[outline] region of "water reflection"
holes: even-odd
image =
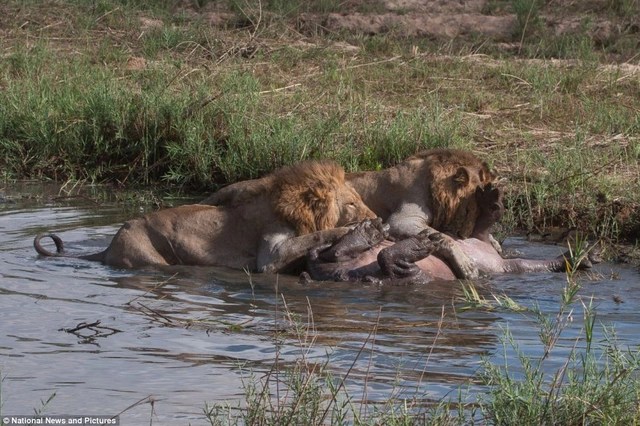
[[[340,377],[349,372],[347,387],[356,400],[382,401],[398,392],[400,383],[407,395],[433,400],[456,394],[459,385],[468,383],[476,374],[482,356],[497,357],[501,350],[502,328],[509,328],[527,354],[539,353],[538,328],[531,313],[461,309],[461,287],[459,283],[434,283],[427,287],[382,287],[341,283],[299,284],[296,277],[248,275],[244,272],[210,267],[172,267],[132,271],[118,270],[96,263],[73,259],[39,259],[31,247],[33,235],[46,229],[62,233],[70,251],[89,252],[101,250],[130,213],[115,205],[96,206],[84,201],[49,204],[47,199],[26,198],[0,204],[0,367],[2,374],[3,413],[29,413],[56,391],[47,414],[115,414],[152,394],[157,418],[167,424],[204,424],[201,412],[205,402],[235,399],[242,393],[240,378],[255,370],[259,375],[271,369],[277,356],[281,363],[292,362],[303,353],[313,363],[324,363],[329,356],[331,370]],[[636,329],[640,316],[636,308],[640,297],[637,271],[620,265],[599,265],[597,280],[586,281],[580,297],[594,299],[600,321],[614,325],[622,344],[638,345]],[[554,312],[564,281],[563,274],[499,276],[477,285],[484,297],[503,292],[524,306],[539,305],[543,311]],[[563,247],[534,245],[513,238],[507,244],[528,256],[549,257],[565,251]],[[573,322],[553,361],[561,366],[581,329],[578,309]],[[144,403],[122,414],[122,424],[148,423],[151,407]],[[67,332],[83,323],[99,322],[99,333]],[[613,293],[621,296],[625,303],[615,303]],[[276,336],[287,338],[278,347]]]

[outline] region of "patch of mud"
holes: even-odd
[[[518,21],[510,1],[490,0],[379,0],[371,2],[362,0],[347,0],[331,13],[302,12],[297,15],[289,15],[288,19],[296,23],[298,30],[304,33],[315,34],[326,32],[343,32],[369,35],[390,34],[402,37],[424,37],[432,39],[452,39],[457,38],[474,40],[481,39],[493,41],[497,47],[504,47],[510,52],[512,43],[518,43]],[[537,16],[540,20],[541,27],[538,31],[557,36],[568,35],[586,35],[599,45],[607,45],[624,35],[640,32],[631,14],[618,15],[614,12],[610,0],[587,0],[579,2],[572,0],[555,0],[553,4],[545,5]],[[200,8],[193,8],[190,3],[183,3],[183,7],[191,14],[203,17],[210,25],[224,27],[235,26],[247,20],[223,8],[222,2],[211,2]],[[272,11],[247,8],[245,13],[263,17],[268,16]]]
[[[487,0],[392,0],[384,1],[382,11],[368,13],[357,10],[367,10],[367,2],[353,0],[344,5],[340,11],[332,13],[302,13],[293,18],[299,27],[313,33],[326,31],[335,32],[346,32],[371,35],[391,33],[398,36],[425,37],[438,39],[465,36],[474,36],[489,37],[498,41],[512,40],[516,25],[516,18],[514,14],[504,14],[497,16],[484,14],[483,11],[486,7]],[[238,16],[218,10],[203,10],[199,11],[211,25],[220,26],[233,25]]]
[[[321,25],[331,31],[344,31],[368,34],[395,33],[404,36],[414,36],[434,38],[453,38],[466,35],[476,35],[487,36],[497,40],[510,40],[515,29],[516,21],[515,16],[491,16],[469,13],[447,14],[420,14],[416,13],[401,15],[389,13],[372,15],[358,14],[344,14],[332,13],[322,20]],[[306,15],[303,19],[307,21],[312,21],[318,17]]]
[[[429,14],[462,14],[475,13],[479,14],[486,6],[487,0],[470,0],[466,1],[460,0],[388,0],[383,2],[384,6],[387,10],[402,13],[407,11],[411,11]]]

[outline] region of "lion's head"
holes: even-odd
[[[426,162],[427,177],[430,187],[431,204],[434,216],[431,226],[436,229],[449,232],[465,239],[472,234],[479,211],[475,194],[477,189],[495,181],[496,177],[490,170],[487,164],[468,151],[449,149],[436,149],[423,152],[409,159],[422,159]]]
[[[370,218],[377,217],[364,203],[359,195],[350,185],[346,183],[344,170],[336,163],[329,161],[306,161],[292,166],[286,167],[276,172],[273,177],[274,181],[273,207],[277,214],[284,220],[294,226],[298,235],[310,233],[321,230],[329,229]]]

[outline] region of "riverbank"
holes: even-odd
[[[77,183],[104,183],[120,188],[161,187],[204,195],[229,182],[255,177],[304,158],[334,158],[350,170],[377,169],[391,165],[420,149],[447,146],[472,150],[492,165],[505,182],[507,210],[499,236],[521,232],[553,239],[572,230],[623,248],[609,257],[637,257],[640,228],[640,68],[638,64],[637,1],[555,2],[547,7],[536,2],[470,2],[465,7],[444,1],[428,10],[414,2],[347,2],[266,2],[262,3],[158,2],[152,9],[133,2],[106,0],[89,4],[60,0],[46,4],[10,1],[0,6],[0,31],[3,41],[0,69],[0,163],[5,181],[30,178]],[[480,22],[494,22],[486,28]]]

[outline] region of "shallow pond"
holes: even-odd
[[[295,277],[252,275],[218,268],[184,267],[142,270],[119,270],[93,262],[64,258],[38,258],[32,246],[33,236],[48,229],[62,235],[70,252],[97,252],[106,246],[124,220],[141,212],[115,203],[98,206],[83,198],[24,197],[30,192],[42,195],[51,189],[38,185],[5,187],[0,204],[0,361],[2,414],[30,414],[55,393],[43,412],[54,415],[121,415],[121,424],[148,424],[153,408],[153,424],[207,424],[201,411],[207,403],[228,401],[233,405],[243,396],[242,381],[269,371],[276,361],[285,365],[304,355],[310,362],[329,363],[331,371],[339,378],[348,373],[347,390],[354,400],[383,401],[390,397],[415,397],[426,402],[456,396],[460,386],[470,383],[470,398],[482,388],[473,381],[484,355],[498,360],[502,352],[501,338],[507,326],[527,355],[540,354],[539,329],[532,314],[502,310],[464,309],[460,282],[435,283],[427,287],[395,288],[336,283],[300,285]],[[601,264],[583,280],[582,299],[593,298],[601,324],[614,325],[619,343],[635,347],[640,343],[637,328],[640,323],[640,273],[623,265]],[[565,278],[563,274],[541,273],[533,275],[499,276],[476,284],[485,297],[504,293],[525,307],[539,306],[544,312],[555,313]],[[581,306],[578,302],[573,320],[555,349],[550,367],[561,366],[581,329]],[[531,257],[546,257],[561,254],[564,247],[529,243],[516,238],[507,240],[505,247]],[[297,314],[304,327],[301,335],[314,344],[298,343],[294,325],[287,319],[286,311]],[[289,337],[280,347],[275,344],[275,330],[287,331]],[[100,321],[95,327],[72,330],[82,324]],[[126,410],[140,400],[155,402],[140,404]],[[613,295],[619,295],[624,303],[613,301]]]

